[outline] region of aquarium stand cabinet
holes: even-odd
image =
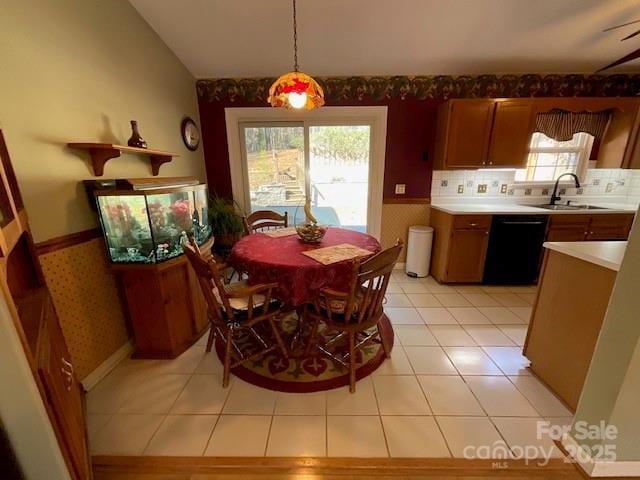
[[[208,216],[208,192],[205,184],[199,184],[191,177],[179,178],[129,179],[115,179],[96,185],[88,184],[93,195],[105,242],[107,257],[121,284],[135,341],[135,356],[139,358],[174,358],[194,343],[208,325],[206,304],[195,275],[183,252],[183,243],[190,235],[203,248],[209,248],[213,241]]]
[[[66,145],[70,148],[84,150],[88,150],[90,155],[95,176],[103,176],[104,172],[104,166],[108,160],[119,157],[123,153],[132,153],[142,155],[149,158],[153,176],[158,176],[161,165],[172,161],[173,157],[180,156],[176,153],[152,149],[133,147],[118,144],[73,142]]]
[[[121,285],[125,297],[135,343],[134,358],[154,358],[159,359],[174,358],[194,344],[206,330],[208,325],[207,307],[193,271],[185,257],[181,256],[159,264],[147,265],[112,265],[111,269],[116,275]]]

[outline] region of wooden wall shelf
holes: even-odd
[[[165,163],[171,162],[173,157],[179,157],[177,153],[151,149],[132,147],[123,145],[104,143],[83,143],[74,142],[66,144],[71,148],[84,150],[88,150],[90,154],[93,166],[95,176],[103,176],[105,163],[110,159],[119,157],[123,153],[133,153],[143,155],[149,157],[153,176],[157,176],[161,165]]]

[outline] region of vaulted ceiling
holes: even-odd
[[[603,33],[604,28],[640,19],[640,0],[298,0],[298,26],[300,69],[314,75],[413,75],[503,73],[591,73],[640,47],[640,36],[621,43],[620,39],[640,28],[640,23]],[[129,0],[196,78],[276,76],[292,69],[292,0]],[[635,61],[610,72],[640,72],[640,61]]]

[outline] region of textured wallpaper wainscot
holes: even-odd
[[[77,375],[80,381],[103,363],[114,352],[128,341],[128,334],[114,276],[109,273],[104,251],[104,244],[102,238],[92,240],[48,253],[39,256],[47,284],[50,290]]]

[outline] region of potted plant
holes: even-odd
[[[244,231],[244,224],[242,216],[237,211],[237,207],[234,201],[223,197],[215,196],[210,199],[208,211],[209,219],[215,240],[213,249],[222,256],[226,256],[233,246],[241,237]]]

